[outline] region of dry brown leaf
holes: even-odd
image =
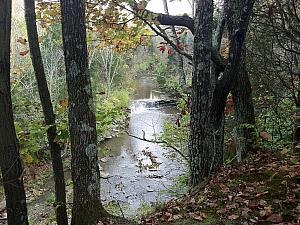
[[[227,217],[229,218],[227,219],[231,220],[235,220],[239,218],[239,216],[234,214],[231,215]]]
[[[259,136],[264,139],[268,141],[271,141],[272,140],[272,136],[267,132],[265,131],[261,131],[263,132],[260,132]]]
[[[196,213],[189,213],[189,217],[195,220],[201,221],[206,218],[206,215],[203,213],[200,212]]]
[[[265,207],[264,209],[259,212],[259,214],[261,218],[265,218],[269,217],[272,213],[272,209],[269,205],[269,207]]]
[[[207,205],[211,208],[215,208],[219,205],[216,203],[210,203]]]
[[[223,209],[220,209],[216,212],[219,214],[224,214],[228,211],[227,210],[226,208],[221,208]]]
[[[279,223],[283,221],[283,219],[282,215],[278,214],[273,214],[267,218],[267,221],[275,223]]]

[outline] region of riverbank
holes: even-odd
[[[151,213],[142,217],[141,224],[159,224],[166,225],[197,224],[205,225],[228,224],[246,225],[259,224],[282,224],[293,225],[300,224],[300,178],[299,174],[300,170],[299,157],[291,154],[284,150],[280,153],[269,152],[265,151],[254,155],[250,155],[244,162],[238,165],[230,165],[223,167],[207,180],[206,180],[184,197],[170,201],[155,210]]]

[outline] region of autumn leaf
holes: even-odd
[[[189,217],[195,220],[201,221],[207,217],[205,213],[199,212],[195,213],[189,213]]]
[[[19,54],[22,56],[26,56],[29,52],[29,50],[24,50],[26,51],[21,51]]]
[[[268,141],[271,141],[272,140],[272,136],[267,132],[265,131],[261,131],[263,132],[260,132],[259,136],[264,139]]]
[[[18,43],[25,45],[27,44],[27,40],[25,38],[19,37],[17,40]]]
[[[265,218],[269,217],[272,213],[272,209],[269,205],[269,207],[265,207],[264,209],[259,212],[259,214],[261,218]]]
[[[275,223],[279,223],[283,221],[283,219],[282,215],[278,214],[272,214],[271,216],[267,218],[267,221]]]
[[[159,46],[159,52],[160,50],[163,54],[165,52],[166,48],[166,46],[162,45],[163,46]]]
[[[215,208],[219,205],[216,203],[210,203],[207,205],[211,208]]]
[[[234,214],[231,215],[227,217],[229,218],[227,219],[231,220],[235,220],[239,218],[239,216]]]
[[[223,209],[220,209],[216,212],[219,214],[224,214],[228,211],[227,210],[226,208],[221,208]]]
[[[68,98],[65,98],[59,101],[60,109],[59,107],[59,112],[63,112],[67,109],[68,105],[69,101],[68,103]]]

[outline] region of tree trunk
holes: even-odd
[[[251,148],[253,140],[254,127],[255,121],[254,109],[252,99],[252,90],[251,85],[248,74],[246,68],[246,48],[243,44],[242,53],[241,65],[237,71],[236,78],[232,86],[232,90],[234,105],[235,113],[234,111],[235,123],[235,131],[236,153],[237,161],[240,162],[245,157],[247,150]],[[239,19],[241,15],[244,1],[240,0],[229,0],[229,12],[231,19],[230,23],[228,23],[228,27],[229,37],[233,41],[235,33],[238,28],[239,24]]]
[[[28,225],[28,218],[27,213],[26,198],[23,181],[23,171],[20,158],[18,142],[14,125],[10,85],[10,49],[11,27],[11,0],[0,0],[0,79],[0,163],[6,200],[7,215],[8,221],[8,225]]]
[[[238,26],[234,34],[230,39],[230,43],[229,56],[225,70],[222,77],[217,80],[215,85],[212,83],[210,62],[212,49],[212,33],[211,28],[213,20],[213,0],[197,1],[195,24],[194,51],[194,67],[192,85],[191,118],[191,127],[189,141],[190,165],[191,185],[195,186],[211,173],[221,162],[221,157],[224,152],[218,152],[218,140],[222,139],[223,132],[222,125],[225,105],[225,101],[227,97],[234,79],[235,80],[240,67],[242,53],[242,49],[246,35],[248,26],[252,12],[254,0],[243,0],[243,4],[233,13],[239,13]],[[227,23],[233,23],[233,14],[228,13]]]
[[[34,0],[25,0],[25,15],[27,30],[29,44],[31,56],[32,63],[34,68],[36,78],[41,102],[45,120],[46,125],[50,127],[47,130],[47,134],[50,150],[54,175],[55,187],[55,195],[56,199],[55,203],[56,219],[58,225],[68,225],[68,220],[66,208],[66,202],[65,181],[64,176],[63,165],[61,155],[61,148],[59,144],[55,139],[57,135],[55,121],[55,116],[48,87],[45,73],[42,58],[38,39],[38,35],[36,22],[35,5]]]
[[[90,77],[88,69],[88,56],[86,40],[85,11],[85,1],[81,0],[61,0],[62,29],[63,33],[63,42],[66,68],[69,99],[69,115],[68,113],[72,156],[71,161],[71,168],[74,192],[71,225],[91,225],[96,223],[96,221],[107,214],[101,203],[100,194],[100,174],[98,162],[97,140],[95,114],[92,93]]]
[[[234,105],[235,129],[235,133],[236,151],[237,161],[240,162],[246,156],[246,152],[252,148],[254,137],[254,131],[255,119],[254,108],[252,98],[252,90],[251,85],[248,74],[246,69],[245,54],[244,54],[239,73],[237,75],[236,80],[233,86],[232,85],[232,90]]]
[[[213,0],[204,0],[202,1],[198,1],[196,8],[195,25],[194,48],[194,53],[193,62],[194,68],[192,82],[191,113],[189,145],[190,167],[190,185],[193,186],[197,185],[203,178],[209,176],[213,162],[213,152],[211,152],[213,145],[211,131],[206,129],[210,126],[210,122],[207,117],[211,95],[212,86],[210,77],[211,61],[212,34],[213,12]]]

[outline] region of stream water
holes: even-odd
[[[130,215],[138,214],[141,205],[164,201],[171,198],[171,194],[165,190],[169,187],[174,184],[174,178],[184,173],[184,165],[177,160],[173,160],[166,156],[167,150],[158,144],[150,143],[127,135],[129,134],[122,134],[119,136],[103,142],[101,147],[109,148],[109,156],[101,160],[102,174],[106,174],[108,178],[101,181],[102,189],[102,197],[104,202],[116,201],[123,205],[127,205],[124,212],[125,214]],[[138,80],[136,91],[130,106],[131,111],[128,132],[133,135],[150,140],[155,138],[163,129],[164,122],[168,119],[174,118],[177,112],[176,107],[172,106],[163,106],[161,107],[157,104],[160,99],[168,99],[168,97],[157,88],[156,81],[150,77],[143,77]]]
[[[175,178],[184,173],[184,164],[177,160],[173,160],[166,156],[167,150],[163,148],[159,145],[134,138],[125,133],[115,137],[103,141],[100,147],[109,149],[107,156],[100,159],[101,175],[106,178],[101,178],[101,195],[104,205],[108,205],[111,203],[117,203],[122,209],[125,216],[133,216],[139,214],[142,206],[167,200],[172,197],[171,192],[165,191],[175,182],[173,178]],[[130,105],[131,110],[129,123],[128,132],[133,135],[150,140],[163,131],[163,126],[165,121],[176,117],[177,109],[173,106],[161,106],[157,103],[161,100],[168,100],[168,96],[161,92],[158,88],[155,79],[150,77],[142,77],[137,80],[136,90]],[[52,204],[54,189],[54,181],[51,175],[38,190],[29,190],[27,194],[29,214],[33,222],[37,224],[42,224],[43,219],[53,208]],[[30,192],[40,192],[40,195],[34,199],[28,200],[32,198]],[[5,201],[0,199],[0,209],[5,208]],[[65,176],[66,180],[70,180],[70,171],[66,171]],[[0,214],[0,219],[4,216]],[[0,221],[0,224],[6,220]]]

